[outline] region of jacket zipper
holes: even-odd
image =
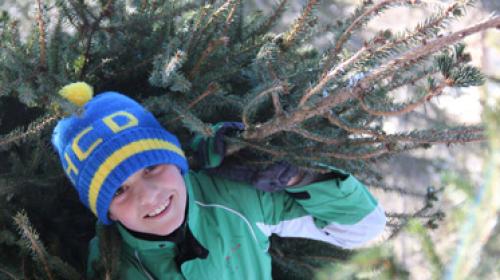
[[[137,251],[134,251],[135,258],[136,258],[143,272],[149,280],[154,280],[156,279],[152,276],[151,275],[146,269],[143,265],[141,260],[139,256]]]

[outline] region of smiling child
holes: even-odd
[[[81,112],[60,120],[53,132],[52,143],[60,158],[64,171],[77,191],[81,202],[97,216],[99,227],[117,227],[123,245],[120,255],[120,279],[271,279],[271,258],[268,252],[271,234],[287,237],[300,237],[320,240],[344,248],[358,247],[377,236],[383,231],[386,220],[383,209],[362,183],[348,173],[332,168],[333,174],[328,180],[290,187],[281,191],[267,192],[257,189],[249,184],[220,178],[203,171],[190,171],[185,155],[177,138],[161,126],[154,116],[134,100],[115,92],[105,92],[91,98],[89,85],[79,83],[63,88],[62,93],[82,106]],[[95,237],[90,244],[88,278],[95,277],[92,262],[100,260],[99,239]]]

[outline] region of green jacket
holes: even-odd
[[[335,179],[314,183],[301,187],[290,188],[285,192],[262,192],[246,184],[211,176],[202,171],[197,173],[191,171],[185,178],[189,201],[187,225],[200,246],[208,251],[208,255],[184,261],[179,270],[174,259],[178,251],[176,244],[166,241],[147,241],[136,238],[120,226],[118,228],[123,240],[121,254],[120,279],[271,279],[271,258],[268,252],[270,243],[268,238],[273,233],[283,237],[301,237],[320,240],[345,248],[354,248],[377,236],[384,229],[386,218],[382,209],[363,184],[352,176],[342,181]],[[98,259],[98,241],[95,237],[90,244],[89,263]]]

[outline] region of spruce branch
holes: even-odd
[[[192,108],[202,100],[211,95],[219,91],[220,89],[220,85],[216,83],[210,83],[207,88],[203,93],[190,103],[188,104],[187,108],[188,110]]]
[[[343,47],[346,41],[350,38],[353,31],[358,28],[366,21],[367,17],[374,13],[378,13],[381,10],[389,5],[405,1],[403,0],[385,0],[378,3],[374,5],[370,8],[366,9],[368,4],[372,4],[372,0],[365,0],[361,8],[366,10],[359,15],[355,14],[355,17],[350,25],[346,29],[338,38],[336,41],[334,48],[330,51],[324,64],[323,72],[322,76],[327,75],[331,66],[336,59]]]
[[[213,136],[213,132],[209,125],[206,124],[202,121],[196,116],[187,109],[180,106],[174,101],[164,97],[164,100],[172,109],[178,116],[178,117],[174,119],[169,121],[169,123],[173,123],[180,119],[183,125],[191,131],[197,134],[202,135],[205,137],[209,137]]]
[[[212,15],[207,24],[205,30],[212,24],[217,22],[223,14],[225,12],[230,9],[228,8],[241,0],[226,0],[224,4],[219,7]]]
[[[300,151],[298,150],[293,151],[289,149],[287,156],[303,161],[320,161],[327,159],[355,160],[367,160],[379,157],[388,153],[400,152],[406,148],[402,147],[397,148],[393,145],[389,145],[381,144],[383,145],[378,145],[366,147],[359,149],[360,151],[338,152],[336,148],[335,151],[325,151],[326,147],[324,146],[315,147],[307,148],[301,148]]]
[[[181,80],[185,80],[181,73],[178,73],[179,68],[181,68],[186,58],[186,54],[181,50],[177,50],[173,56],[169,58],[168,62],[163,63],[160,59],[156,60],[160,62],[155,63],[153,72],[149,78],[149,82],[151,85],[166,88],[170,87],[175,89],[176,81]]]
[[[296,42],[300,35],[302,33],[309,27],[305,26],[311,21],[311,17],[313,17],[313,8],[318,4],[319,0],[308,0],[308,1],[300,16],[295,21],[290,30],[285,33],[283,37],[283,45],[284,49],[290,48],[292,44]]]
[[[99,28],[102,20],[106,17],[110,16],[112,12],[113,4],[114,0],[108,0],[104,6],[98,18],[97,17],[90,27],[90,30],[86,42],[86,44],[83,56],[83,64],[80,71],[79,75],[79,79],[83,79],[86,73],[87,68],[90,61],[90,52],[92,44],[93,37]],[[90,12],[89,14],[93,16]],[[83,18],[86,19],[86,17]]]
[[[42,0],[37,0],[37,9],[36,20],[38,25],[39,33],[39,42],[40,52],[39,69],[44,70],[47,68],[46,51],[46,36],[45,31],[46,33],[45,23],[43,19],[44,12]]]
[[[375,184],[370,184],[370,187],[383,190],[385,192],[392,192],[397,193],[401,195],[410,196],[421,198],[425,198],[426,194],[421,192],[417,192],[412,190],[408,190],[407,188],[396,186],[392,186],[384,185],[377,181]],[[388,215],[390,214],[388,213],[385,214],[389,217],[393,217]],[[401,213],[396,213],[399,214]]]
[[[318,142],[330,145],[337,145],[344,141],[336,139],[333,139],[330,137],[315,134],[305,129],[296,127],[298,128],[293,128],[289,130],[289,131],[300,135],[305,138]]]
[[[397,236],[397,234],[407,226],[409,222],[413,221],[417,218],[424,218],[428,219],[427,226],[431,228],[435,228],[435,221],[444,219],[444,213],[439,210],[430,212],[433,208],[433,202],[438,200],[436,194],[443,191],[443,188],[435,189],[431,186],[429,186],[426,191],[426,195],[424,203],[418,210],[411,213],[398,213],[396,216],[393,212],[388,222],[394,225],[390,235],[387,240],[389,240]]]
[[[474,142],[482,142],[487,141],[483,131],[476,132],[475,129],[465,128],[461,130],[446,130],[437,132],[433,130],[419,130],[407,133],[385,134],[382,132],[374,137],[366,137],[351,139],[343,139],[330,143],[340,146],[346,145],[354,147],[378,145],[379,144],[393,145],[395,143],[409,142],[418,145],[423,145],[423,147],[427,147],[433,144],[444,144],[448,145],[455,144],[462,144]]]
[[[198,73],[199,73],[201,66],[207,59],[209,55],[213,53],[216,49],[222,45],[227,45],[229,41],[229,37],[225,36],[223,36],[219,38],[211,41],[203,52],[201,56],[195,64],[192,70],[190,71],[189,76],[190,80],[193,80]]]
[[[19,230],[20,234],[27,243],[27,247],[29,248],[32,253],[33,259],[40,262],[45,272],[48,279],[53,280],[55,279],[50,268],[48,259],[48,255],[43,245],[39,239],[38,233],[36,231],[32,226],[27,216],[26,212],[22,211],[18,212],[14,218],[14,221]]]
[[[430,263],[432,268],[433,279],[439,279],[443,271],[444,267],[443,263],[442,263],[440,258],[437,254],[435,249],[435,245],[431,238],[426,229],[418,220],[412,219],[408,224],[408,228],[410,232],[416,235],[419,239],[423,251]]]
[[[204,35],[201,30],[201,26],[202,24],[205,20],[208,15],[209,10],[210,10],[209,6],[202,6],[199,11],[198,14],[198,18],[192,29],[194,32],[191,33],[191,35],[188,41],[189,41],[187,51],[188,54],[191,54],[193,50],[196,46],[199,41],[201,36]],[[195,32],[196,31],[200,31],[199,32]]]
[[[344,88],[324,98],[311,106],[305,105],[300,107],[288,114],[286,118],[282,116],[275,117],[265,123],[255,127],[250,127],[245,131],[244,136],[247,139],[262,139],[267,137],[280,131],[286,130],[302,122],[315,116],[322,115],[332,108],[353,98],[357,98],[367,91],[371,86],[374,81],[381,79],[391,72],[397,71],[400,66],[438,51],[446,46],[451,45],[459,41],[472,34],[491,28],[500,28],[500,17],[495,17],[470,27],[460,30],[449,35],[438,38],[410,51],[400,57],[395,58],[368,74],[353,88]]]
[[[385,143],[388,144],[402,142],[410,142],[416,144],[462,144],[472,142],[481,142],[486,141],[486,137],[484,134],[484,128],[478,127],[459,127],[457,128],[451,128],[443,130],[437,130],[433,129],[425,130],[418,130],[407,133],[385,134],[378,135],[374,138],[364,138],[348,140],[340,144],[355,146],[362,145],[369,145]]]
[[[446,46],[452,45],[470,35],[491,28],[500,28],[500,18],[498,15],[497,17],[493,17],[481,23],[475,25],[455,32],[449,35],[438,38],[409,51],[401,56],[393,59],[378,68],[360,82],[359,86],[362,88],[367,89],[370,83],[377,79],[381,79],[389,72],[393,72],[401,66],[422,58],[438,51]]]
[[[430,17],[426,19],[423,23],[418,24],[414,29],[400,36],[398,36],[393,39],[388,39],[392,34],[388,31],[382,32],[381,36],[376,37],[370,44],[374,44],[376,40],[383,41],[387,41],[381,46],[372,51],[372,56],[379,57],[384,57],[392,53],[396,53],[400,52],[398,48],[417,44],[425,44],[429,37],[434,37],[438,30],[444,28],[449,19],[453,17],[459,16],[464,14],[464,10],[467,4],[470,4],[471,1],[466,1],[463,3],[458,3],[454,2]],[[366,58],[366,60],[372,59],[374,58]]]
[[[277,115],[281,115],[284,114],[279,97],[279,94],[276,92],[271,93],[273,104],[275,110],[275,114]]]
[[[303,96],[299,102],[299,106],[303,106],[311,96],[315,95],[321,92],[326,85],[330,82],[340,73],[344,72],[346,68],[347,68],[355,62],[367,51],[368,47],[364,46],[348,59],[341,63],[331,70],[325,75],[322,78],[317,84],[317,85],[309,89]]]
[[[271,14],[267,19],[260,27],[258,30],[251,34],[250,33],[248,37],[255,36],[268,32],[271,28],[283,14],[285,10],[285,8],[288,2],[288,0],[281,0],[277,6],[273,10]]]
[[[227,34],[231,25],[232,24],[234,15],[237,9],[241,4],[240,0],[238,0],[235,5],[232,6],[230,11],[226,19],[224,27],[223,34]]]
[[[284,113],[281,104],[279,96],[280,95],[276,92],[271,93],[273,104],[275,110],[275,114],[277,115],[281,115]],[[268,69],[271,75],[273,80],[282,80],[280,79],[282,78],[277,75],[271,62],[267,62]],[[285,94],[289,94],[289,89],[287,86],[287,84],[283,84],[283,89]]]
[[[342,129],[349,132],[357,134],[367,134],[379,137],[384,137],[382,136],[386,133],[371,129],[356,127],[355,127],[341,119],[340,117],[334,114],[334,112],[329,111],[324,115],[329,122],[333,125],[337,126]]]
[[[346,160],[361,160],[359,159],[365,160],[373,158],[379,157],[390,152],[390,148],[386,145],[379,145],[379,146],[374,148],[374,149],[364,152],[358,153],[349,153],[329,152],[319,153],[319,158],[317,157],[313,157],[311,158],[316,158],[317,160],[321,158],[334,158]]]
[[[224,13],[228,11],[230,7],[234,6],[234,5],[241,0],[226,0],[216,11],[212,13],[204,27],[200,29],[199,36],[195,40],[191,41],[194,43],[190,47],[188,53],[192,54],[192,52],[197,45],[200,39],[204,36],[210,42],[212,38],[216,32],[216,30],[209,32],[209,29],[213,27],[213,25],[217,25],[222,20]],[[199,23],[201,24],[203,19],[205,18],[203,10],[202,11]]]
[[[57,113],[50,115],[50,114],[42,117],[32,122],[24,132],[18,128],[5,136],[0,136],[0,150],[5,149],[12,144],[16,142],[24,140],[34,135],[39,135],[41,131],[47,127],[47,126],[51,125],[61,117],[61,113]]]
[[[9,279],[19,280],[23,279],[19,276],[14,275],[12,272],[11,272],[7,270],[7,269],[0,266],[0,273],[1,273],[9,277]]]
[[[374,109],[370,108],[365,102],[363,96],[358,96],[359,104],[363,110],[372,115],[379,116],[393,116],[405,114],[410,112],[414,110],[419,106],[429,101],[433,98],[441,94],[445,88],[445,87],[449,86],[453,84],[450,80],[446,80],[431,90],[425,95],[419,99],[417,101],[405,104],[402,108],[396,109],[392,111],[381,111]]]
[[[282,83],[281,82],[277,82],[259,93],[249,101],[245,107],[244,107],[242,115],[242,122],[244,123],[245,127],[249,127],[250,125],[249,116],[253,111],[255,106],[254,105],[260,102],[262,102],[263,97],[265,97],[275,92],[282,92],[284,91],[284,87]]]
[[[303,147],[293,150],[288,148],[286,156],[292,158],[302,161],[331,161],[331,159],[350,160],[370,160],[417,149],[428,148],[429,146],[428,142],[418,143],[406,143],[375,141],[372,144],[365,147],[360,147],[356,149],[350,149],[346,152],[337,152],[345,145],[355,147],[356,145],[355,140],[350,140],[354,142],[347,141],[341,146],[330,147],[323,145],[319,145],[312,147]],[[450,140],[445,143],[451,142]]]
[[[164,67],[162,78],[164,82],[164,83],[168,83],[168,81],[171,77],[174,72],[178,70],[182,63],[185,58],[185,53],[179,50],[175,53],[175,54],[170,60]]]
[[[388,92],[407,85],[414,85],[418,82],[427,77],[431,77],[434,73],[435,75],[439,70],[435,67],[429,67],[419,71],[415,69],[409,64],[406,65],[409,67],[403,67],[400,72],[408,72],[413,74],[406,77],[400,75],[403,73],[394,73],[388,80],[386,87],[385,87]],[[411,70],[414,69],[414,71]],[[417,73],[411,73],[416,72]]]
[[[279,150],[276,147],[266,146],[254,144],[251,142],[246,141],[241,139],[229,137],[225,137],[225,140],[227,140],[229,144],[229,146],[227,149],[227,154],[232,154],[245,147],[248,147],[264,153],[269,154],[277,158],[283,158],[287,153]]]

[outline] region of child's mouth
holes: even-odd
[[[172,201],[172,197],[173,197],[172,195],[168,197],[167,201],[156,209],[151,212],[152,213],[147,214],[144,218],[157,218],[162,216],[166,213],[167,213],[170,208],[171,203]]]

